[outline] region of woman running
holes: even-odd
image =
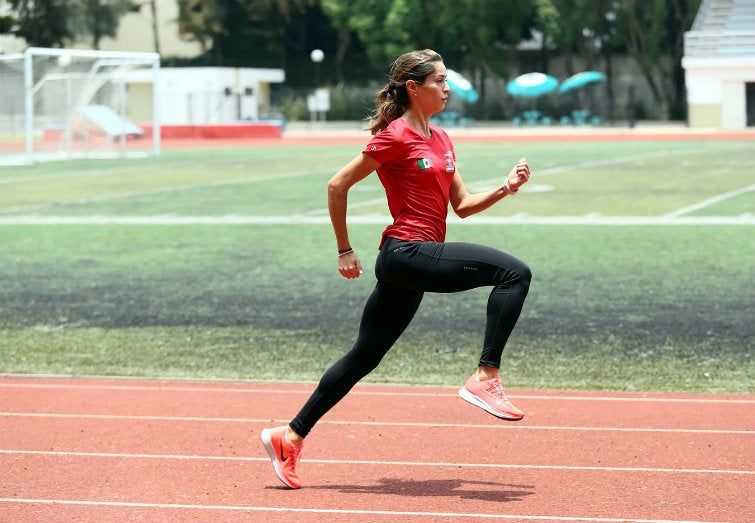
[[[358,255],[351,247],[346,221],[348,192],[352,186],[376,170],[384,187],[393,221],[383,233],[375,266],[376,286],[365,305],[356,342],[348,353],[324,373],[315,391],[287,426],[263,430],[261,436],[278,478],[291,489],[302,487],[296,469],[304,439],[318,421],[348,393],[353,386],[374,369],[409,324],[418,308],[425,292],[452,293],[485,286],[492,287],[487,306],[487,319],[481,357],[477,369],[458,392],[461,398],[502,419],[519,421],[524,413],[509,401],[500,383],[499,374],[503,349],[518,319],[530,285],[531,273],[527,265],[513,256],[489,247],[469,243],[445,242],[448,204],[461,219],[480,212],[513,193],[529,179],[530,171],[526,158],[519,159],[499,188],[473,195],[468,192],[456,167],[454,147],[445,130],[429,122],[431,117],[445,108],[450,91],[446,81],[446,68],[439,53],[426,49],[402,54],[391,66],[390,81],[377,94],[377,109],[368,126],[373,137],[361,153],[338,172],[328,183],[328,208],[338,247],[338,270],[344,278],[358,278],[363,272]]]

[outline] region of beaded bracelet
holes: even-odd
[[[346,248],[348,249],[340,250],[338,252],[338,256],[341,257],[343,256],[354,252],[352,248]]]

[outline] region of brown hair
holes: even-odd
[[[400,117],[409,106],[409,98],[406,88],[406,82],[411,79],[420,84],[424,83],[426,78],[435,71],[435,63],[443,61],[441,55],[431,49],[426,49],[409,52],[401,55],[390,65],[390,81],[378,93],[376,99],[376,111],[369,119],[367,129],[374,135],[386,128],[390,122]]]

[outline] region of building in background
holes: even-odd
[[[178,125],[199,125],[247,122],[263,119],[268,119],[275,115],[270,103],[270,83],[282,83],[285,79],[284,71],[279,69],[211,67],[162,68],[158,86],[162,93],[160,111],[163,126]]]
[[[691,31],[685,33],[685,55],[682,62],[687,90],[688,119],[690,127],[710,127],[728,129],[739,129],[755,125],[755,3],[751,0],[703,0]]]
[[[202,51],[199,43],[182,40],[179,36],[177,19],[179,14],[177,0],[135,0],[140,7],[137,11],[127,14],[122,18],[115,38],[103,38],[100,44],[100,49],[107,51],[157,52],[163,56],[192,57],[199,55]]]

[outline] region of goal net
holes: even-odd
[[[54,160],[104,158],[158,155],[160,150],[160,125],[158,115],[158,90],[159,56],[155,53],[137,53],[60,49],[29,48],[24,53],[0,55],[0,165],[23,164]]]

